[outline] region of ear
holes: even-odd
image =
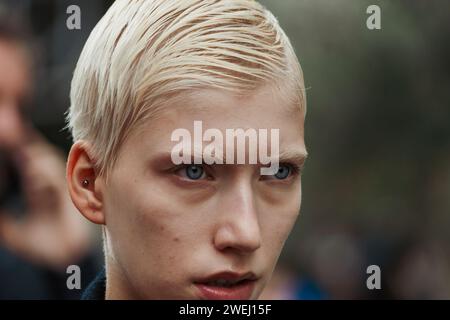
[[[92,222],[98,224],[105,224],[105,215],[103,211],[103,200],[102,196],[104,189],[104,179],[98,176],[94,166],[94,162],[90,152],[91,147],[86,141],[77,141],[72,147],[69,154],[66,171],[66,178],[69,191],[73,203],[83,216]]]

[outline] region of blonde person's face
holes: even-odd
[[[160,298],[178,299],[215,298],[246,298],[257,299],[270,277],[285,241],[299,213],[301,201],[301,180],[294,167],[303,163],[290,163],[291,159],[279,160],[283,175],[261,176],[259,164],[227,164],[199,165],[193,168],[186,165],[176,166],[171,159],[171,151],[176,142],[171,141],[171,134],[175,129],[185,128],[193,132],[193,121],[203,121],[203,132],[209,128],[219,129],[225,138],[225,129],[279,129],[279,142],[280,154],[306,154],[303,133],[303,117],[300,111],[294,112],[285,101],[274,96],[270,88],[263,88],[245,99],[235,97],[223,91],[203,90],[167,108],[157,120],[152,120],[142,129],[131,135],[122,147],[118,160],[111,172],[109,183],[103,195],[103,200],[108,241],[109,267],[110,285],[120,289],[119,297],[155,299]],[[243,275],[252,277],[230,288],[221,288],[207,283],[207,278],[223,272],[235,273],[218,275],[226,278]]]

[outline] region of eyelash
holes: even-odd
[[[268,179],[266,180],[271,180],[286,181],[291,179],[301,174],[302,169],[299,165],[291,163],[280,163],[279,166],[286,166],[290,167],[290,172],[289,176],[285,179]],[[210,173],[211,169],[211,166],[205,163],[200,163],[202,164],[194,164],[203,168],[204,172],[204,174],[206,174],[208,180],[211,180],[212,176]],[[182,164],[172,168],[170,171],[172,173],[176,173],[181,170],[184,170],[191,165],[187,164]],[[200,178],[196,180],[187,178],[186,180],[191,181],[195,181],[200,180],[198,181],[206,180]],[[271,175],[273,176],[269,176],[269,177],[273,177],[276,175]]]
[[[205,163],[200,163],[202,164],[194,164],[194,165],[202,167],[204,171],[202,173],[206,175],[206,179],[204,178],[200,178],[196,180],[187,178],[184,178],[184,180],[191,181],[198,181],[211,180],[212,176],[210,173],[210,166]],[[185,169],[192,165],[193,164],[182,164],[177,166],[176,166],[171,169],[170,170],[171,173],[175,174],[178,172],[182,170],[187,170]]]
[[[284,179],[279,179],[275,178],[275,175],[267,176],[260,176],[263,177],[271,177],[263,180],[273,180],[281,182],[285,181],[289,181],[294,178],[300,175],[301,175],[301,171],[302,171],[300,166],[296,164],[292,163],[280,163],[278,167],[287,166],[290,168],[290,173],[288,177]]]

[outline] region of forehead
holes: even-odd
[[[267,128],[269,136],[271,129],[279,129],[280,149],[293,147],[305,150],[303,134],[304,130],[304,115],[300,108],[294,108],[287,100],[277,95],[275,91],[267,87],[263,87],[250,95],[238,96],[225,90],[209,89],[196,90],[190,93],[181,95],[165,105],[161,112],[141,126],[129,139],[143,150],[167,151],[171,149],[175,143],[171,141],[172,132],[177,129],[187,129],[194,136],[194,121],[201,121],[203,130],[214,129],[220,130],[224,136],[227,129],[253,129],[258,130]]]
[[[283,123],[299,129],[303,129],[304,119],[300,106],[294,106],[289,100],[285,98],[271,86],[264,86],[255,91],[245,95],[218,89],[209,89],[195,90],[188,93],[182,94],[165,105],[158,119],[171,124],[191,123],[195,120],[202,120],[205,125],[216,125],[211,127],[220,129],[233,128],[244,128],[265,129],[276,128],[281,129]]]

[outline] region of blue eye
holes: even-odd
[[[280,180],[283,180],[289,177],[291,173],[292,169],[291,166],[287,165],[280,165],[280,166],[277,173],[273,176],[276,178]]]
[[[201,178],[204,174],[204,170],[202,166],[198,165],[190,165],[186,167],[185,166],[184,170],[187,177],[188,178],[193,180],[197,180]]]

